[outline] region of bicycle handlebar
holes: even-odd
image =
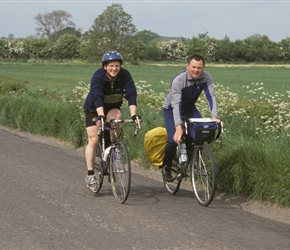
[[[109,119],[103,120],[105,119],[101,118],[101,127],[102,131],[104,131],[104,127],[106,123],[115,123],[113,124],[122,123],[134,123],[136,122],[130,119]],[[138,117],[137,119],[136,128],[134,134],[135,137],[138,133],[141,127],[140,123],[140,119]]]

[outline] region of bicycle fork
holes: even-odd
[[[115,176],[114,176],[117,171],[118,167],[116,165],[116,156],[117,158],[116,151],[116,146],[114,145],[109,145],[105,150],[102,156],[103,167],[104,171],[106,169],[108,170],[109,178],[110,182],[115,182]],[[110,175],[110,171],[112,172]],[[111,158],[110,156],[111,153]]]

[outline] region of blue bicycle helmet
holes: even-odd
[[[123,62],[123,58],[121,54],[119,52],[115,51],[109,51],[105,53],[102,58],[102,64],[103,66],[109,62],[114,61],[119,61],[121,65]]]

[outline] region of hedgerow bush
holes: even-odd
[[[32,133],[58,138],[71,142],[76,147],[82,147],[86,142],[86,137],[83,125],[84,123],[80,116],[80,112],[79,107],[75,103],[65,102],[61,99],[52,99],[40,90],[38,93],[30,93],[22,87],[15,91],[15,88],[11,88],[10,91],[1,92],[0,99],[0,124]],[[10,83],[11,79],[6,78],[9,80],[3,82],[1,86],[15,86]],[[20,87],[23,84],[16,81]],[[1,85],[1,79],[0,81],[0,87]]]

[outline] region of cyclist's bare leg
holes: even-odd
[[[93,126],[91,126],[86,128],[88,139],[88,143],[85,149],[85,156],[87,168],[87,170],[93,170],[94,168],[96,153],[96,147],[98,143],[98,136],[99,126],[97,125]]]
[[[107,117],[107,119],[121,119],[121,111],[119,109],[113,108],[115,109],[112,109],[108,112]],[[116,129],[117,127],[116,132],[119,137],[120,131],[120,129],[121,127],[119,123],[117,124],[116,125]],[[112,130],[110,135],[111,141],[114,135],[114,133]]]

